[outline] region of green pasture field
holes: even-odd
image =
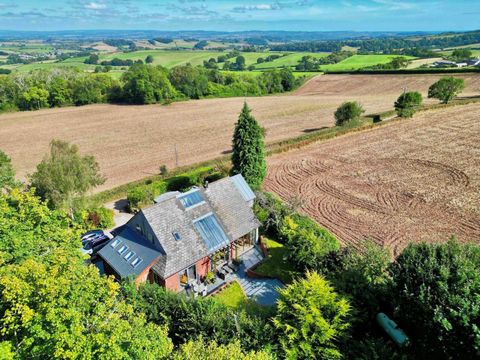
[[[202,65],[203,61],[223,55],[228,53],[228,51],[221,52],[217,51],[169,50],[141,50],[139,51],[125,53],[121,52],[115,53],[100,53],[100,62],[106,60],[108,61],[114,58],[137,60],[144,60],[147,56],[152,55],[154,59],[153,64],[164,66],[168,68],[189,63],[193,65]],[[378,64],[387,63],[391,61],[397,55],[355,55],[337,64],[325,65],[320,68],[324,71],[328,70],[333,71],[354,70]],[[77,67],[85,71],[94,71],[96,65],[90,65],[84,64],[86,57],[75,57],[59,62],[53,61],[46,61],[32,64],[4,65],[1,67],[22,72],[29,71],[35,69],[47,69],[64,66]],[[325,57],[329,53],[319,53],[299,52],[297,53],[290,53],[273,61],[256,65],[254,72],[245,71],[241,73],[257,75],[260,71],[285,67],[295,67],[303,56],[310,55],[316,57]],[[271,54],[284,54],[277,52],[248,52],[240,54],[246,58],[246,65],[256,64],[258,57],[264,58]],[[115,67],[111,73],[114,77],[119,77],[123,71],[122,67]],[[296,73],[296,76],[311,75],[311,73]],[[223,64],[219,64],[221,68]]]
[[[100,55],[100,61],[107,60],[111,60],[114,58],[137,60],[144,60],[147,56],[152,55],[154,59],[153,64],[164,66],[168,68],[189,63],[193,65],[202,65],[204,61],[208,61],[211,57],[216,59],[221,55],[226,55],[229,51],[189,50],[143,50],[127,53],[115,53]],[[246,59],[246,65],[256,64],[258,58],[262,57],[266,57],[271,54],[282,54],[284,53],[272,52],[244,52],[240,54]],[[231,62],[235,61],[235,58],[227,60]],[[265,68],[279,67],[274,65],[275,66],[268,66]],[[223,67],[222,62],[218,66]],[[284,66],[281,63],[279,66]],[[273,64],[273,62],[267,64]]]
[[[287,55],[270,62],[266,62],[255,66],[255,69],[262,70],[275,68],[288,67],[293,67],[297,65],[303,56],[309,55],[313,57],[320,58],[329,55],[329,53],[318,53],[300,52],[295,53],[290,53]],[[264,57],[268,56],[268,53],[263,56],[259,57]],[[282,55],[283,53],[274,53]]]
[[[385,64],[390,62],[394,58],[399,56],[397,55],[354,55],[336,64],[332,64],[326,65],[321,66],[321,70],[326,71],[341,71],[362,69],[363,68],[380,64]],[[409,59],[415,59],[415,57],[407,56],[403,56]]]

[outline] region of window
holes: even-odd
[[[121,242],[121,240],[117,238],[118,239],[116,239],[112,242],[110,246],[113,248],[116,248]]]
[[[118,250],[118,252],[121,256],[122,255],[127,251],[128,251],[129,247],[126,245],[121,246]]]
[[[215,251],[223,247],[228,247],[229,241],[226,235],[216,217],[211,213],[207,215],[194,221],[195,228],[200,234],[203,240],[209,251]]]
[[[182,204],[186,210],[187,209],[190,208],[198,204],[200,204],[204,202],[204,200],[201,194],[198,190],[194,190],[180,196],[179,199]]]
[[[138,257],[131,262],[132,267],[136,268],[136,267],[144,260],[139,257]]]
[[[135,252],[131,251],[130,251],[125,255],[124,259],[128,262],[136,255]]]
[[[177,239],[177,241],[181,240],[181,238],[180,234],[176,231],[175,231],[172,233],[176,241]]]

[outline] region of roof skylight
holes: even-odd
[[[131,262],[132,267],[136,268],[143,260],[142,258],[138,257]]]
[[[211,213],[201,218],[194,221],[195,227],[200,234],[209,251],[215,251],[224,247],[228,245],[229,241],[225,233],[217,219],[214,214]]]
[[[121,246],[118,250],[118,252],[121,256],[122,255],[128,251],[129,247],[126,245]]]
[[[121,242],[121,239],[118,238],[114,240],[110,245],[112,248],[116,248]]]
[[[124,259],[128,262],[136,255],[136,253],[132,251],[130,251],[125,255]]]
[[[195,190],[188,192],[178,197],[180,201],[184,207],[186,209],[190,208],[196,205],[204,202],[204,200],[201,194],[198,190]]]

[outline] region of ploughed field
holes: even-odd
[[[170,105],[124,106],[105,104],[15,113],[0,115],[0,148],[12,157],[13,163],[19,177],[24,179],[28,173],[32,173],[48,149],[49,142],[53,139],[60,139],[77,144],[83,153],[94,154],[108,180],[96,191],[106,189],[158,173],[161,164],[171,169],[177,165],[184,166],[219,157],[229,152],[234,126],[245,98],[225,98],[178,102]],[[429,86],[441,77],[437,75],[409,75],[405,76],[371,75],[325,75],[315,77],[295,92],[283,95],[251,98],[246,99],[257,119],[266,130],[267,143],[297,136],[316,129],[333,126],[335,109],[344,101],[357,100],[363,104],[368,114],[392,109],[394,101],[405,88],[421,91],[425,94]],[[463,95],[480,95],[480,75],[461,75],[467,85]]]
[[[395,256],[411,241],[444,241],[454,234],[461,241],[474,241],[480,244],[480,103],[419,113],[413,119],[398,121],[369,131],[354,133],[324,142],[320,142],[301,149],[272,156],[268,160],[268,172],[265,187],[285,200],[295,199],[300,200],[301,210],[334,233],[343,244],[361,248],[367,238],[389,248]]]

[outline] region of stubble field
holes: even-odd
[[[168,106],[153,105],[135,106],[97,105],[15,113],[0,115],[0,148],[12,157],[13,163],[19,177],[23,179],[32,172],[48,150],[49,142],[53,139],[60,139],[77,144],[83,153],[94,155],[107,179],[106,183],[95,191],[100,191],[157,173],[160,165],[172,168],[176,165],[175,150],[178,155],[178,165],[185,166],[225,155],[231,148],[231,138],[244,98],[228,98],[224,99],[211,99],[174,103]],[[392,109],[394,101],[405,87],[426,93],[428,86],[441,77],[432,75],[412,76],[327,75],[315,77],[294,93],[282,95],[246,99],[254,114],[266,131],[266,139],[268,143],[297,136],[324,127],[331,127],[334,123],[333,112],[345,100],[359,100],[364,106],[368,114]],[[480,75],[462,75],[467,85],[463,96],[479,94]]]
[[[345,244],[361,249],[367,239],[390,249],[395,257],[411,241],[445,241],[454,234],[460,241],[474,241],[480,244],[480,103],[424,112],[416,115],[414,119],[395,122],[370,131],[348,135],[268,158],[268,172],[265,187],[285,200],[300,200],[302,211],[330,230]]]

